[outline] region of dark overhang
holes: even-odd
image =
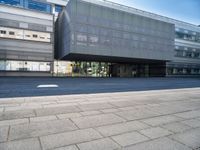
[[[169,61],[164,60],[160,60],[146,59],[131,58],[119,57],[104,56],[92,55],[80,54],[70,53],[70,54],[65,56],[65,57],[62,58],[62,60],[77,61],[88,61],[103,62],[120,63],[140,63],[140,64],[144,63],[148,63],[148,64],[168,62]]]

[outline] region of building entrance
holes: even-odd
[[[79,61],[75,61],[73,62],[69,62],[63,63],[62,67],[58,65],[60,63],[56,63],[57,65],[53,67],[55,68],[53,73],[56,75],[68,76],[77,77],[150,77],[157,76],[162,77],[160,76],[165,76],[165,73],[166,69],[165,64],[128,64],[118,63],[98,62],[93,62]]]
[[[111,67],[111,71],[112,77],[148,77],[149,75],[149,65],[143,65],[139,64],[141,65],[131,64],[112,64]]]

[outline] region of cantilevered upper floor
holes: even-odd
[[[120,6],[110,3],[100,1],[78,0],[70,0],[65,9],[61,12],[57,22],[56,28],[57,58],[62,59],[73,59],[82,55],[86,59],[104,58],[108,61],[117,59],[117,61],[136,60],[149,60],[168,61],[172,59],[174,50],[175,27],[173,23],[168,22],[164,20],[155,19],[151,17],[143,15],[132,10],[127,7]]]

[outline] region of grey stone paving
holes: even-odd
[[[108,138],[104,138],[106,139],[102,139],[88,142],[80,144],[78,144],[79,149],[82,150],[95,150],[93,149],[98,150],[111,150],[120,148],[120,146],[116,143],[110,139]]]
[[[52,96],[32,97],[6,98],[0,99],[0,150],[124,150],[196,150],[200,148],[200,88],[191,88],[189,89],[162,90],[129,92],[103,93]]]
[[[122,146],[124,147],[125,146],[132,145],[138,143],[143,142],[148,140],[148,138],[143,135],[138,133],[139,132],[131,132],[129,133],[125,133],[120,135],[114,136],[111,138]]]

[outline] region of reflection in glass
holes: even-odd
[[[90,62],[82,61],[84,62],[79,61],[73,62],[66,62],[56,61],[58,62],[54,62],[54,74],[58,76],[66,76],[83,77],[109,77],[110,73],[110,63],[100,62]]]
[[[40,2],[37,0],[0,0],[0,3],[5,4],[6,4],[14,6],[26,8],[35,10],[40,11],[51,13],[51,5],[46,3]]]
[[[50,62],[41,62],[25,61],[10,61],[0,60],[0,71],[34,71],[49,72],[50,70]]]

